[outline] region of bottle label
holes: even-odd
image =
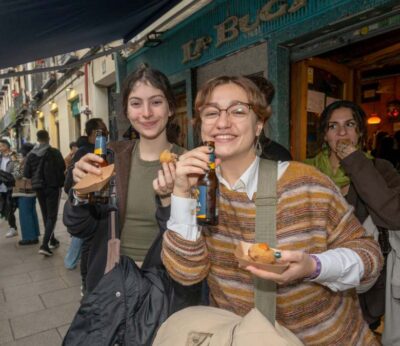
[[[197,201],[197,206],[196,210],[197,218],[202,219],[206,219],[207,217],[207,194],[208,190],[207,186],[198,186],[197,189],[197,196],[198,194]]]
[[[208,165],[210,169],[215,169],[215,153],[213,152],[212,151],[209,155],[209,159],[210,161]]]
[[[102,155],[106,153],[106,137],[102,136],[97,136],[96,139],[95,144],[95,148],[94,153],[97,155]]]

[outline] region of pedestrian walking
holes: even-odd
[[[64,158],[64,159],[66,170],[69,168],[72,163],[73,158],[75,154],[79,147],[78,148],[77,142],[73,141],[69,144],[70,151]]]
[[[17,231],[16,221],[15,217],[16,203],[15,199],[12,198],[12,191],[15,180],[12,174],[15,164],[17,161],[17,157],[16,153],[11,150],[11,146],[9,142],[4,139],[0,139],[0,196],[1,208],[0,208],[2,216],[6,218],[9,228],[6,234],[6,238],[17,236],[18,232]]]
[[[19,211],[19,218],[21,229],[21,240],[19,240],[19,245],[23,246],[27,245],[38,244],[40,233],[37,213],[36,210],[36,194],[32,187],[31,180],[23,177],[24,167],[27,155],[33,149],[34,145],[30,143],[24,143],[21,148],[20,152],[22,156],[21,160],[17,161],[14,167],[13,175],[15,179],[15,184],[12,195],[16,200]]]
[[[28,155],[26,161],[24,169],[24,177],[30,179],[32,183],[32,187],[36,192],[40,207],[45,228],[42,243],[40,247],[39,253],[46,256],[52,256],[52,249],[59,247],[59,242],[54,235],[54,229],[56,224],[60,198],[61,194],[61,188],[64,183],[64,179],[65,165],[64,160],[59,150],[50,146],[49,142],[50,138],[47,130],[39,130],[37,133],[37,140],[38,142]]]

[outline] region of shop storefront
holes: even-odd
[[[308,112],[311,103],[318,99],[308,90],[323,93],[318,100],[324,105],[332,99],[345,98],[357,100],[360,96],[354,85],[362,85],[355,77],[359,74],[357,70],[346,65],[333,62],[322,55],[349,45],[400,29],[400,7],[397,0],[366,0],[362,1],[346,0],[260,0],[244,1],[236,0],[226,1],[218,0],[212,2],[180,24],[161,35],[161,44],[155,47],[146,47],[127,58],[124,70],[128,73],[145,62],[167,74],[179,94],[180,110],[178,122],[183,131],[183,143],[190,147],[196,144],[191,124],[193,99],[197,89],[208,79],[223,74],[263,75],[272,81],[276,88],[276,95],[272,105],[274,113],[268,125],[270,137],[290,148],[295,158],[300,159],[305,158],[307,150],[307,141],[313,139],[312,127],[307,124],[313,121]],[[332,83],[339,84],[336,93],[329,93],[318,89],[315,77],[320,79],[332,74],[336,77]]]

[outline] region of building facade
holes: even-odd
[[[215,0],[175,27],[158,35],[158,42],[150,42],[122,62],[127,74],[145,62],[167,74],[176,90],[179,107],[178,122],[183,132],[183,143],[190,148],[197,144],[192,126],[193,102],[197,90],[208,79],[222,74],[263,75],[272,81],[276,89],[276,95],[272,105],[274,113],[268,124],[269,136],[289,148],[296,159],[303,159],[315,152],[316,135],[314,126],[316,114],[326,105],[336,99],[349,99],[361,102],[361,88],[369,80],[361,74],[367,70],[326,55],[348,47],[373,40],[376,46],[380,35],[392,36],[400,27],[400,22],[398,1],[384,0],[253,0],[247,1],[233,0]],[[365,51],[362,57],[349,56],[352,61],[368,56],[374,52]],[[396,42],[388,42],[387,46],[379,49],[390,47]],[[321,87],[325,81],[330,87]],[[118,74],[118,78],[123,78],[124,74]],[[396,128],[393,124],[392,131]]]
[[[98,58],[76,68],[66,69],[61,68],[53,72],[32,73],[0,80],[0,129],[2,137],[9,139],[14,148],[18,149],[24,142],[36,142],[36,132],[41,129],[46,129],[49,133],[51,146],[59,148],[65,156],[69,151],[69,143],[84,134],[84,126],[86,121],[93,117],[99,117],[110,127],[115,116],[115,65],[113,56],[109,55]],[[89,57],[97,51],[93,49],[88,49],[53,57],[39,60],[11,69],[6,72],[23,71],[60,66],[77,61],[83,57]]]

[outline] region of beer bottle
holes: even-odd
[[[108,165],[106,157],[107,152],[106,145],[106,137],[102,130],[99,128],[96,132],[95,146],[94,153],[99,156],[103,159],[103,163],[96,163],[96,167],[104,167]],[[93,192],[89,194],[89,204],[104,204],[108,203],[110,193],[109,190],[109,184],[106,184],[102,190]]]
[[[216,225],[218,222],[218,211],[217,207],[218,187],[218,182],[215,170],[215,147],[214,142],[208,141],[203,144],[208,146],[212,150],[209,155],[209,171],[203,176],[199,180],[197,184],[197,211],[197,223],[200,225]]]

